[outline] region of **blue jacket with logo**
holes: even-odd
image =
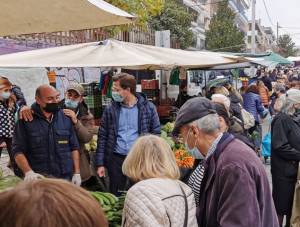
[[[71,119],[64,114],[62,110],[61,110],[54,114],[51,122],[48,122],[42,113],[39,106],[37,104],[33,104],[32,109],[34,112],[33,121],[27,122],[20,120],[17,122],[13,138],[13,144],[12,151],[14,156],[20,153],[23,153],[27,159],[33,171],[44,175],[59,178],[70,179],[73,172],[73,168],[72,151],[79,150],[79,145],[73,126]]]
[[[121,104],[117,102],[112,102],[105,110],[102,117],[98,134],[98,141],[96,155],[96,166],[107,166],[108,165],[111,154],[115,151],[117,139],[118,127],[120,112],[121,108]],[[138,131],[139,135],[152,134],[160,135],[160,123],[159,119],[155,105],[147,100],[145,96],[141,94],[137,94],[137,98],[138,100],[137,104],[138,110]]]

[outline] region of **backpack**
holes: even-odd
[[[255,127],[255,119],[253,115],[247,111],[241,106],[241,112],[243,120],[244,125],[244,129],[247,129],[245,130],[252,128],[254,125]]]

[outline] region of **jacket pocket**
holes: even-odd
[[[284,172],[286,177],[292,179],[297,179],[298,167],[298,163],[295,161],[290,161],[286,163],[285,166]]]
[[[56,130],[56,141],[58,148],[64,148],[69,147],[70,139],[70,132],[67,130]]]
[[[33,150],[37,148],[41,148],[43,146],[43,142],[46,142],[44,141],[43,141],[43,137],[40,133],[36,132],[30,132],[29,135],[30,135],[30,139],[31,143],[30,142],[31,147]]]

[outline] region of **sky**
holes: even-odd
[[[293,39],[294,42],[300,47],[300,0],[260,0],[256,0],[256,19],[261,18],[263,26],[272,26],[275,36],[276,34],[276,24],[278,21],[279,25],[284,28],[279,28],[279,35],[289,33]],[[270,20],[267,14],[264,6],[264,1],[265,1],[266,6],[270,16]],[[251,7],[247,15],[251,21]]]

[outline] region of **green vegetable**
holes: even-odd
[[[161,138],[167,138],[168,137],[167,132],[163,131],[161,131]]]
[[[163,126],[162,129],[164,131],[168,133],[171,133],[173,131],[174,127],[174,123],[173,122],[169,122]]]
[[[125,200],[125,194],[118,198],[112,194],[104,192],[90,192],[93,197],[99,202],[104,212],[106,217],[109,222],[109,226],[112,227],[121,227],[123,209]]]
[[[15,176],[9,176],[3,177],[3,173],[1,174],[0,174],[2,177],[0,179],[0,191],[6,190],[6,189],[14,187],[21,181],[21,179]]]

